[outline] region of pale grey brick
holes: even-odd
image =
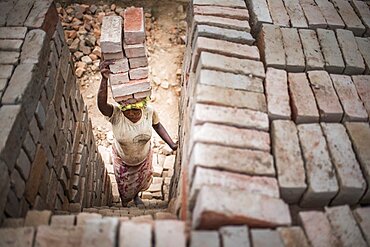
[[[340,48],[335,35],[334,31],[330,30],[321,29],[317,29],[317,32],[318,38],[321,48],[325,62],[325,69],[330,73],[336,73],[340,74],[344,71],[345,66]]]

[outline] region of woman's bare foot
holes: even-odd
[[[134,202],[137,207],[142,206],[144,206],[144,204],[140,197],[137,195],[139,194],[137,194],[134,199]]]
[[[125,201],[121,199],[121,202],[123,207],[127,207],[129,202],[132,200],[126,201]]]

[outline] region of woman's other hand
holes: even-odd
[[[110,72],[109,65],[114,64],[114,61],[112,60],[102,60],[99,65],[99,67],[101,74],[103,78],[108,79],[109,77]]]

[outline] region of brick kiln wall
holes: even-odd
[[[0,7],[4,12],[0,19],[0,120],[0,208],[1,220],[5,217],[23,217],[29,209],[39,209],[79,211],[84,207],[106,205],[111,202],[111,185],[109,177],[95,143],[91,121],[75,78],[74,67],[70,52],[64,38],[64,32],[58,17],[55,5],[52,1],[18,1],[15,6],[10,1],[0,3]]]

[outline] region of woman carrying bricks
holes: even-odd
[[[120,102],[115,107],[107,102],[107,83],[110,71],[108,67],[113,61],[103,61],[100,65],[100,69],[102,76],[100,87],[98,93],[98,107],[102,114],[107,117],[108,121],[112,124],[112,129],[115,139],[112,148],[112,157],[118,188],[123,206],[127,206],[129,201],[134,200],[135,205],[143,204],[138,195],[139,192],[148,189],[152,180],[152,169],[151,128],[153,127],[160,137],[170,146],[172,150],[176,150],[177,146],[159,121],[158,115],[151,105],[147,105],[148,99],[132,99]]]

